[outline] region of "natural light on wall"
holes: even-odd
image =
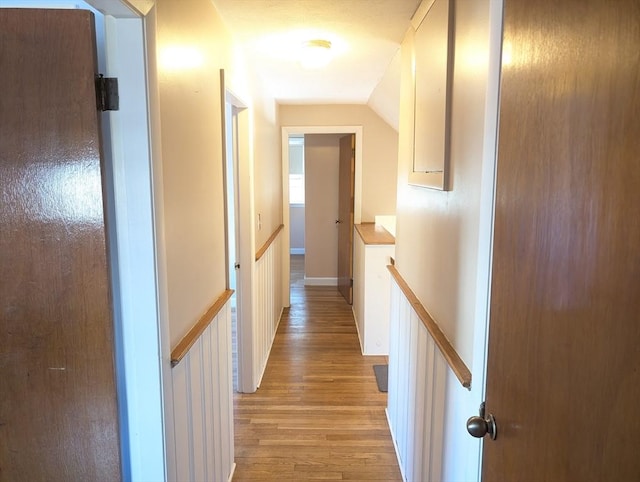
[[[160,64],[163,70],[170,71],[189,70],[198,68],[202,66],[204,62],[204,56],[198,48],[191,46],[186,46],[172,45],[161,49],[160,55]]]

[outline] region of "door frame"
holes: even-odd
[[[500,90],[501,68],[502,64],[503,16],[504,0],[492,1],[489,10],[490,33],[485,115],[484,124],[483,160],[479,217],[476,305],[477,321],[474,328],[473,361],[473,370],[474,384],[471,410],[475,409],[474,405],[483,402],[486,396],[486,389],[489,322],[490,316],[495,214],[498,134],[499,124]],[[482,481],[483,440],[479,445],[479,451],[473,454],[473,459],[477,468],[476,481]],[[470,416],[476,413],[471,411]]]
[[[289,201],[289,147],[288,140],[290,135],[301,134],[355,134],[355,166],[354,207],[354,224],[359,224],[361,220],[362,188],[362,158],[363,136],[363,126],[354,125],[352,126],[285,126],[281,127],[282,161],[283,211],[282,216],[284,227],[282,247],[282,279],[283,307],[290,307],[290,224]]]
[[[121,105],[120,113],[107,114],[105,119],[109,132],[104,138],[105,147],[111,151],[111,164],[114,170],[111,193],[107,193],[107,202],[115,217],[108,237],[117,244],[116,271],[118,285],[114,291],[114,300],[120,312],[116,318],[117,352],[118,357],[117,376],[120,398],[123,470],[133,480],[166,480],[165,411],[163,391],[166,387],[163,378],[163,354],[171,352],[163,325],[161,291],[159,275],[159,253],[157,229],[157,197],[160,187],[154,178],[156,166],[151,148],[150,104],[147,81],[147,46],[145,42],[145,16],[154,4],[135,0],[85,0],[105,15],[105,76],[118,76]]]
[[[148,47],[145,43],[145,17],[154,5],[154,0],[9,0],[0,7],[57,8],[75,9],[80,4],[105,16],[104,28],[96,22],[97,45],[101,74],[118,77],[121,106],[120,113],[103,113],[103,146],[105,158],[107,190],[105,194],[108,225],[109,258],[113,280],[116,381],[118,396],[122,472],[124,480],[166,480],[165,433],[163,392],[164,386],[161,354],[169,356],[170,348],[165,342],[162,312],[161,286],[158,276],[160,266],[156,220],[157,210],[154,199],[161,185],[154,171],[149,120],[150,104],[148,97],[147,71]]]
[[[241,266],[236,271],[235,293],[236,301],[236,345],[235,362],[237,373],[237,380],[233,390],[243,393],[251,393],[255,390],[253,369],[252,285],[254,265],[251,255],[255,237],[252,221],[253,202],[251,198],[251,188],[248,183],[251,175],[241,176],[241,172],[249,168],[249,113],[248,106],[230,90],[225,78],[225,70],[221,69],[221,89],[223,97],[224,112],[223,116],[224,144],[223,154],[226,178],[226,170],[229,163],[227,141],[231,141],[232,162],[233,168],[234,200],[235,261]],[[229,229],[227,219],[229,209],[225,209],[225,230]],[[227,119],[227,104],[232,110],[231,119]],[[232,263],[227,249],[227,263]],[[226,131],[231,124],[231,133]],[[232,269],[228,265],[227,273]],[[228,232],[225,237],[228,243]],[[227,195],[225,186],[225,200]],[[227,289],[229,284],[227,279]]]

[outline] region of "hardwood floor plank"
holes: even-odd
[[[291,308],[286,310],[281,320],[261,386],[255,394],[235,394],[236,469],[233,480],[239,482],[338,480],[384,480],[389,482],[402,481],[388,427],[385,412],[387,395],[378,391],[372,365],[387,363],[386,356],[362,357],[351,309],[334,287],[304,287],[302,274],[292,274]],[[292,256],[292,268],[303,266],[299,257]]]

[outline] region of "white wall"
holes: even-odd
[[[283,230],[278,235],[255,265],[255,294],[253,304],[253,314],[252,318],[253,330],[252,350],[253,368],[252,372],[253,378],[253,384],[247,392],[254,392],[259,385],[264,374],[273,342],[282,313],[282,293],[280,289],[282,285],[282,260]]]
[[[198,339],[178,365],[173,368],[173,391],[175,422],[175,439],[176,481],[184,482],[215,481],[227,481],[234,470],[234,447],[231,344],[231,304],[227,302]]]
[[[369,99],[367,105],[391,126],[394,130],[398,131],[399,125],[400,95],[400,82],[401,68],[400,49],[398,49],[382,78],[371,94]]]
[[[493,175],[495,164],[495,124],[497,113],[498,64],[500,52],[501,1],[456,2],[455,58],[451,134],[451,191],[446,192],[408,185],[408,176],[412,162],[413,128],[413,94],[410,51],[413,44],[411,29],[403,45],[401,107],[399,134],[399,153],[396,256],[396,268],[441,328],[472,372],[473,379],[470,392],[463,388],[451,371],[447,368],[445,385],[446,395],[443,407],[444,438],[429,439],[429,443],[442,445],[442,481],[477,480],[481,443],[466,433],[465,422],[469,416],[476,414],[484,393],[484,360],[489,288],[490,248],[493,198]],[[423,410],[413,402],[406,401],[406,410]],[[401,346],[398,352],[402,353],[410,347]]]
[[[156,4],[157,18],[157,58],[159,69],[160,116],[161,120],[165,238],[171,345],[175,346],[205,311],[225,289],[225,245],[224,226],[222,110],[219,69],[231,64],[230,59],[231,42],[229,34],[211,3],[204,0],[189,0],[186,4],[163,0],[158,0]]]
[[[252,106],[252,162],[253,166],[252,187],[254,192],[255,214],[255,249],[259,250],[269,238],[283,222],[283,187],[279,121],[277,105],[269,93],[263,91],[264,87],[257,75],[247,72],[248,77],[253,81],[250,86],[253,99]]]
[[[251,85],[243,58],[213,3],[208,0],[156,0],[146,22],[146,38],[148,42],[149,82],[152,105],[151,120],[153,128],[154,190],[158,254],[158,285],[160,292],[160,310],[164,328],[163,335],[169,342],[162,354],[165,379],[165,418],[168,477],[174,481],[185,462],[180,445],[178,420],[184,420],[189,405],[179,402],[199,396],[189,391],[194,385],[186,385],[187,392],[179,396],[174,384],[181,382],[169,365],[170,352],[226,288],[222,114],[224,109],[224,96],[220,70],[224,69],[224,87],[249,106],[237,116],[242,137],[239,141],[241,214],[240,282],[243,296],[250,308],[255,296],[255,252],[282,222],[282,197],[277,114],[274,101],[260,91],[259,85]],[[248,365],[252,367],[254,316],[242,303],[243,325],[239,328],[247,345]],[[194,438],[194,450],[199,453],[207,447],[198,446],[203,440]],[[249,383],[253,385],[254,372],[248,367]],[[269,283],[282,284],[277,277]],[[257,213],[261,214],[262,222],[257,222]]]
[[[362,355],[389,355],[389,348],[390,274],[387,267],[395,254],[395,246],[391,244],[366,244],[358,231],[354,229],[353,252],[353,313],[359,337]]]

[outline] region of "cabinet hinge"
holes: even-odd
[[[96,93],[97,109],[100,111],[115,111],[119,110],[119,103],[118,78],[107,78],[101,74],[95,79],[96,89]]]
[[[353,287],[353,279],[350,279],[350,287]]]

